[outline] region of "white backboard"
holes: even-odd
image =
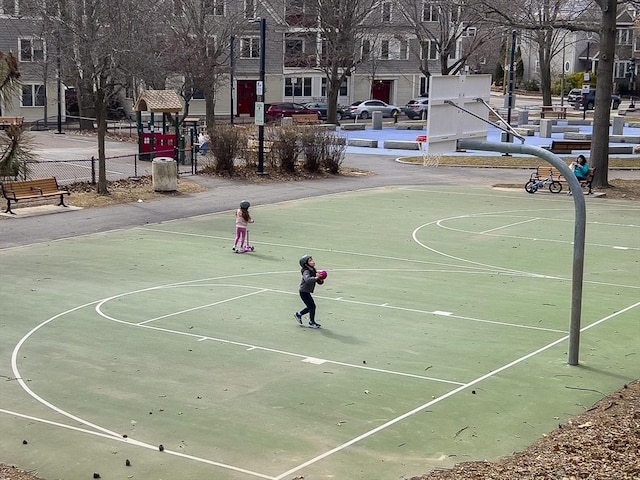
[[[457,139],[470,139],[486,141],[487,137],[489,109],[477,98],[481,98],[489,104],[490,98],[491,75],[471,75],[467,76],[430,76],[428,112],[428,154],[439,154],[457,151]],[[447,101],[451,102],[465,110],[461,110]],[[467,111],[477,115],[480,119],[466,112]]]

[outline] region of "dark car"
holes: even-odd
[[[317,110],[320,114],[322,120],[326,120],[328,116],[328,106],[326,103],[318,102],[308,103],[304,104],[305,107],[312,110]],[[337,107],[336,120],[339,121],[344,117],[348,115],[345,114],[345,107],[338,105]]]
[[[271,104],[266,112],[266,121],[275,121],[284,117],[290,117],[302,114],[313,114],[317,115],[319,120],[322,118],[318,110],[308,108],[301,104],[290,102],[276,102]]]
[[[588,93],[581,93],[581,94],[578,100],[574,105],[574,108],[580,109],[584,109],[586,104],[586,109],[589,110],[594,109],[595,105],[595,100],[596,88],[590,88]],[[621,102],[621,98],[617,95],[611,95],[611,109],[618,109]]]
[[[406,114],[409,119],[417,119],[426,118],[426,114],[428,110],[428,98],[424,97],[419,97],[411,100],[407,103],[404,109],[404,113]]]

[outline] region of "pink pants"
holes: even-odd
[[[246,237],[247,229],[246,227],[236,227],[236,237],[234,245],[234,247],[238,247],[238,242],[240,242],[240,246],[242,249],[245,245],[245,241]]]

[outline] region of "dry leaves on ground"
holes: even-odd
[[[600,480],[636,480],[640,478],[640,380],[625,386],[622,390],[602,400],[592,408],[559,427],[553,432],[545,436],[523,452],[517,453],[498,462],[471,462],[459,464],[453,469],[433,472],[410,480],[502,480],[506,479],[575,480],[579,479]]]

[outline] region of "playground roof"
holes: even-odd
[[[182,102],[178,94],[172,90],[146,90],[141,95],[137,101],[134,108],[135,111],[146,111],[156,113],[167,113],[180,112],[183,107]]]

